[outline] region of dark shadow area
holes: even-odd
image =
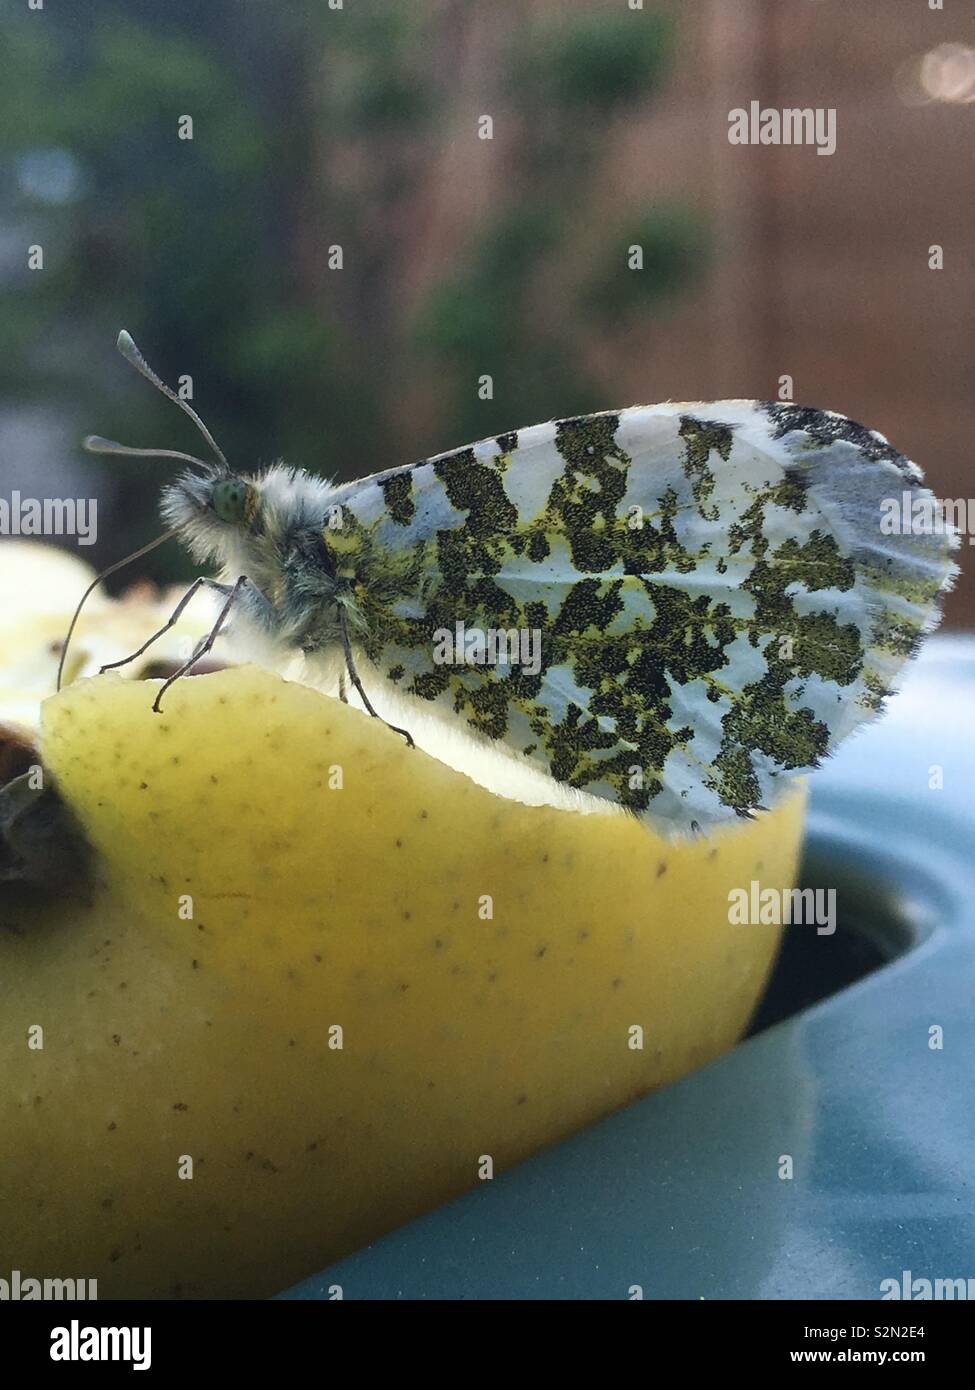
[[[804,855],[799,881],[800,888],[836,889],[836,931],[831,935],[818,935],[815,927],[803,924],[786,927],[780,955],[746,1036],[752,1036],[851,985],[911,949],[924,935],[914,909],[895,886],[876,873],[854,868],[835,859],[828,849],[812,844]]]

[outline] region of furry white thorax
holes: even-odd
[[[243,574],[251,583],[243,590],[235,622],[238,632],[251,628],[252,645],[258,645],[269,655],[275,651],[280,656],[300,642],[300,617],[287,606],[283,574],[296,535],[302,531],[321,532],[335,486],[327,481],[279,462],[256,474],[234,474],[235,478],[256,489],[258,496],[256,524],[250,528],[222,521],[213,509],[211,498],[214,481],[188,471],[168,486],[163,493],[161,511],[166,524],[179,529],[181,541],[200,564],[218,566],[220,582],[232,586]],[[258,594],[272,604],[276,619],[273,629],[260,619],[262,606]]]
[[[202,563],[217,561],[224,576],[235,578],[257,562],[266,572],[266,554],[275,552],[286,532],[297,525],[322,526],[335,486],[325,480],[279,462],[255,475],[239,474],[234,475],[258,490],[264,534],[254,536],[220,520],[208,504],[212,482],[188,470],[164,490],[161,506],[163,518],[169,526],[180,528],[182,540],[196,560]]]

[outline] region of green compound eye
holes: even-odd
[[[240,480],[233,479],[219,482],[213,487],[212,498],[213,509],[220,520],[228,524],[238,526],[248,525],[253,518],[257,508],[257,491],[253,486]]]

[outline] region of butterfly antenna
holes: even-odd
[[[124,358],[163,394],[177,405],[194,423],[226,471],[230,472],[229,462],[198,414],[188,403],[167,386],[148,364],[129,333],[124,329],[118,334],[117,347]],[[119,452],[122,446],[117,446],[109,450],[98,450],[98,452]],[[186,457],[181,455],[169,455],[177,457]],[[127,450],[132,453],[137,451]]]
[[[182,460],[196,465],[206,473],[213,474],[217,471],[212,463],[179,451],[149,449],[125,446],[115,441],[94,435],[89,435],[82,442],[82,447],[88,452],[101,455],[165,458]]]
[[[173,528],[137,550],[123,559],[112,564],[96,576],[87,587],[78,603],[62,646],[58,668],[56,690],[61,691],[64,668],[68,650],[74,630],[83,607],[89,596],[102,581],[120,569],[158,547],[178,534],[179,528]]]

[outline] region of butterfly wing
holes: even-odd
[[[849,731],[879,710],[901,667],[936,620],[938,599],[954,573],[951,530],[937,525],[919,534],[893,529],[894,510],[930,498],[915,467],[878,435],[838,415],[781,404],[730,401],[640,407],[542,424],[350,485],[335,495],[337,526],[325,534],[339,569],[355,581],[357,638],[382,677],[403,692],[541,765],[558,781],[627,806],[663,831],[687,831],[772,805],[788,776],[815,768]]]

